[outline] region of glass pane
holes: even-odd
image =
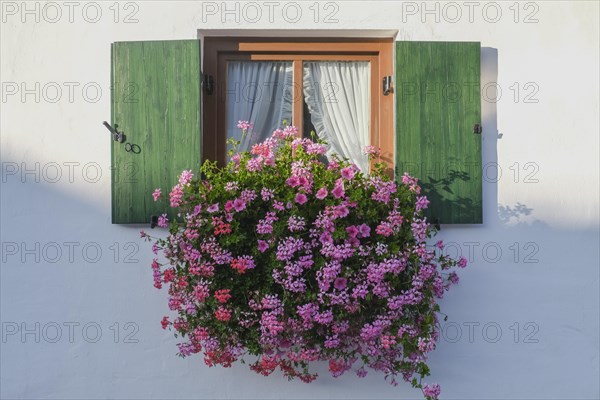
[[[260,142],[270,136],[274,130],[282,126],[284,118],[291,124],[292,119],[293,83],[293,66],[291,62],[228,61],[227,66],[226,117],[227,138],[232,137],[242,141],[238,150],[243,151],[249,150],[253,144]],[[242,137],[241,131],[237,126],[239,120],[252,122],[253,127],[246,136]]]
[[[365,172],[369,169],[369,160],[363,153],[364,147],[370,144],[370,76],[370,63],[361,61],[325,61],[323,62],[304,62],[303,67],[303,87],[304,99],[310,114],[310,119],[318,137],[328,142],[329,148],[328,155],[335,153],[343,157],[347,157]]]

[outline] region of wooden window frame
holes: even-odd
[[[381,159],[389,165],[389,171],[393,175],[394,151],[394,97],[390,92],[387,96],[383,94],[382,81],[385,76],[393,76],[393,46],[394,42],[392,38],[282,38],[250,37],[204,37],[203,73],[213,77],[215,88],[212,96],[203,91],[202,105],[203,125],[203,159],[217,160],[221,164],[225,163],[226,143],[225,130],[226,116],[226,69],[223,67],[228,60],[256,60],[299,61],[322,60],[367,60],[371,62],[371,135],[370,144],[381,149]],[[294,62],[294,99],[302,99],[302,62]],[[294,101],[292,124],[302,129],[302,102]]]

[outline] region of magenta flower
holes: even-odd
[[[342,185],[336,185],[332,192],[333,196],[338,199],[344,197],[345,193],[344,189]]]
[[[308,200],[307,196],[306,195],[302,193],[298,193],[295,197],[295,202],[301,205],[306,203]]]
[[[400,183],[387,177],[380,168],[362,172],[350,160],[334,156],[325,161],[326,146],[301,136],[294,126],[274,131],[273,136],[232,157],[226,166],[205,162],[195,177],[189,169],[182,172],[169,196],[177,218],[170,222],[165,214],[160,215],[158,225],[170,228],[168,237],[155,239],[141,232],[142,237],[151,242],[155,258],[151,270],[155,288],[165,287],[171,319],[165,318],[162,323],[178,337],[179,354],[184,357],[199,355],[207,365],[230,366],[249,350],[258,356],[249,369],[266,376],[279,369],[284,377],[310,382],[317,376],[307,372],[314,361],[326,361],[334,377],[353,369],[359,377],[366,375],[368,369],[385,372],[391,384],[396,385],[395,377],[402,377],[423,391],[428,400],[439,397],[439,386],[422,384],[426,353],[432,351],[441,336],[440,328],[431,318],[438,309],[438,300],[459,278],[452,268],[466,266],[468,260],[440,254],[444,247],[442,240],[431,247],[428,242],[435,232],[421,211],[429,205],[426,197],[421,195],[417,180],[405,174]],[[249,121],[238,121],[244,136],[252,126]],[[371,146],[366,151],[370,159],[379,151]],[[161,197],[160,188],[151,193],[155,201]]]
[[[152,194],[152,198],[153,196],[154,201],[157,201],[160,197],[162,193],[160,188],[156,188]]]
[[[233,202],[233,206],[236,211],[239,212],[243,211],[246,207],[246,203],[241,199],[240,198],[236,198]]]
[[[327,197],[328,193],[327,189],[325,187],[321,187],[317,192],[315,196],[317,199],[322,200],[326,197]]]
[[[355,174],[355,170],[350,166],[348,167],[346,167],[341,170],[341,175],[344,179],[348,180],[352,180],[354,178]]]
[[[355,238],[359,234],[359,230],[353,225],[346,227],[346,232],[348,233],[350,238]]]
[[[292,176],[286,180],[287,185],[291,187],[295,187],[299,185],[299,178],[295,176]]]

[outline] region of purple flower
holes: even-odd
[[[302,193],[298,193],[295,197],[295,202],[302,205],[302,204],[306,203],[308,199],[306,195]]]
[[[263,201],[267,201],[274,197],[274,190],[272,189],[268,189],[263,187],[261,191],[261,196]]]
[[[159,216],[158,221],[158,226],[162,228],[164,228],[168,227],[168,221],[167,214],[163,214]]]
[[[427,384],[423,387],[423,394],[427,397],[431,398],[431,400],[437,400],[441,392],[440,384],[436,384],[431,386]]]
[[[243,211],[246,207],[246,203],[241,199],[237,198],[233,201],[233,206],[236,211],[239,212]]]
[[[456,272],[451,272],[448,277],[448,279],[451,283],[456,284],[459,282],[459,278]]]
[[[416,206],[416,210],[418,211],[427,208],[429,203],[430,203],[425,196],[419,196],[418,198],[417,196]]]
[[[359,233],[359,237],[366,238],[370,236],[370,233],[371,229],[368,225],[364,224],[361,224],[358,228]]]
[[[326,188],[325,187],[321,187],[317,192],[315,196],[317,199],[322,200],[328,195],[328,192]]]
[[[207,209],[208,212],[210,213],[214,213],[219,211],[219,204],[217,203],[210,205]]]
[[[285,208],[282,202],[278,201],[274,201],[273,204],[273,208],[276,210],[281,211],[285,210]]]
[[[334,280],[334,287],[338,290],[343,290],[347,285],[347,279],[345,278],[339,277]]]
[[[467,265],[467,259],[465,257],[461,256],[459,260],[457,265],[461,268],[465,268]]]
[[[261,253],[264,253],[269,247],[269,245],[267,241],[262,240],[258,240],[258,248]]]
[[[302,231],[305,227],[306,222],[305,222],[304,218],[295,216],[291,216],[288,220],[288,229],[292,232]]]

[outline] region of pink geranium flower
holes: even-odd
[[[352,180],[354,178],[355,174],[355,170],[350,166],[348,167],[346,167],[341,170],[341,175],[344,179],[348,180]]]
[[[307,196],[306,195],[302,193],[298,193],[295,197],[295,202],[301,205],[306,203],[308,200]]]
[[[344,189],[342,185],[336,185],[332,192],[333,196],[338,199],[344,197],[345,193]]]
[[[317,192],[315,196],[317,199],[322,200],[326,197],[327,197],[328,193],[327,189],[325,187],[321,187]]]
[[[440,337],[440,327],[430,319],[439,309],[437,300],[460,278],[451,268],[467,266],[467,258],[453,258],[441,251],[444,247],[441,241],[433,248],[428,241],[435,233],[422,211],[429,201],[421,195],[417,180],[406,174],[397,181],[389,178],[381,168],[361,172],[348,158],[333,156],[325,160],[326,144],[313,142],[294,127],[284,127],[262,142],[254,144],[254,137],[243,136],[251,143],[251,150],[238,152],[238,144],[233,143],[232,161],[225,166],[212,162],[204,162],[196,176],[184,169],[169,197],[172,206],[177,208],[172,222],[162,213],[157,224],[170,228],[167,237],[155,239],[141,232],[143,238],[152,242],[153,259],[150,271],[155,288],[166,288],[167,306],[173,315],[170,321],[166,316],[161,323],[178,337],[179,354],[184,357],[200,354],[206,364],[229,367],[248,351],[258,357],[249,368],[266,376],[279,369],[284,377],[310,382],[317,377],[307,372],[314,361],[327,361],[334,377],[353,369],[360,376],[366,375],[366,370],[385,371],[391,383],[396,384],[394,377],[406,377],[431,400],[439,396],[439,385],[428,386],[422,381],[425,361]],[[239,121],[238,127],[246,132],[253,127],[249,121]],[[159,188],[151,194],[155,202],[162,196]],[[378,153],[372,148],[366,151],[370,159]]]

